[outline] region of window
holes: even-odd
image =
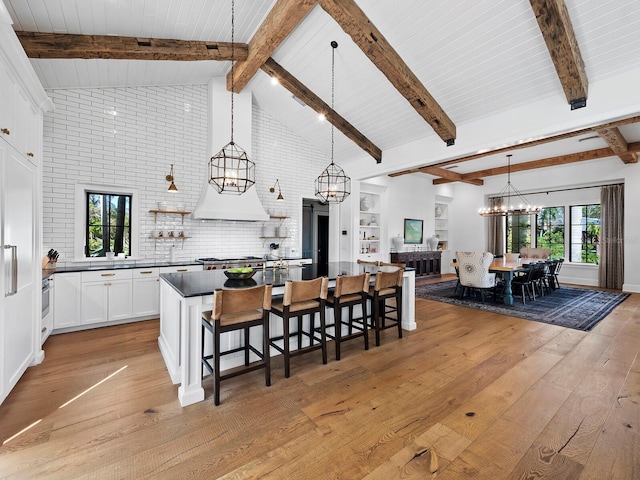
[[[536,246],[542,248],[550,248],[551,252],[551,257],[562,258],[565,256],[565,207],[547,207],[542,208],[536,219]]]
[[[140,194],[137,188],[110,185],[77,183],[75,187],[74,210],[73,255],[73,261],[84,261],[88,258],[97,259],[104,259],[107,248],[116,253],[116,240],[118,237],[118,247],[122,241],[122,249],[117,252],[137,258],[141,249],[140,224]],[[90,193],[103,197],[92,199],[96,212],[90,214],[89,197]],[[119,197],[125,197],[124,204],[124,209],[118,212]],[[117,217],[112,223],[109,217]],[[118,223],[117,216],[124,220]],[[111,209],[107,217],[107,209]],[[103,221],[103,207],[105,216]]]
[[[509,253],[519,253],[521,248],[531,246],[531,215],[510,215],[506,217],[506,233],[507,247],[506,251]]]
[[[570,221],[571,229],[570,256],[570,262],[598,264],[598,253],[600,230],[600,220],[601,206],[597,204],[572,206],[571,205],[570,210],[571,217]]]
[[[86,191],[85,211],[87,215],[85,237],[86,257],[104,257],[106,252],[123,253],[127,256],[131,256],[131,218],[132,196],[128,195]]]

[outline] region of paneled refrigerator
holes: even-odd
[[[37,281],[40,272],[35,272],[36,264],[34,258],[36,250],[36,217],[37,211],[35,190],[38,184],[37,168],[28,158],[20,154],[7,142],[0,138],[0,273],[0,289],[2,293],[0,297],[0,402],[1,404],[27,368],[34,360],[38,336],[39,316],[37,311],[41,286]]]

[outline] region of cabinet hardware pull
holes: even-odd
[[[6,128],[2,128],[0,131],[5,134],[8,135],[10,135],[10,131]]]
[[[103,274],[100,275],[104,277],[110,276],[114,276],[116,274],[114,273],[105,273]]]
[[[45,333],[47,331],[47,327],[43,327],[41,331],[41,333]]]
[[[28,152],[27,155],[27,156],[32,157],[34,157],[34,154],[32,152]]]
[[[177,272],[186,272],[189,270],[187,269],[177,269]]]
[[[142,271],[138,273],[142,274],[151,274],[154,272],[152,271]]]

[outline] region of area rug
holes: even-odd
[[[520,298],[514,297],[514,305],[495,304],[490,295],[486,295],[486,303],[483,304],[480,298],[468,298],[460,299],[454,295],[456,280],[416,287],[416,297],[443,302],[480,310],[522,318],[584,331],[589,331],[604,318],[617,306],[627,298],[630,294],[563,286],[542,297],[536,297],[535,301],[528,301],[523,305]]]

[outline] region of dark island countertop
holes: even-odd
[[[190,297],[212,295],[215,289],[226,288],[245,288],[258,285],[270,284],[274,287],[283,287],[286,281],[310,280],[326,275],[331,281],[340,275],[353,275],[368,272],[373,276],[379,271],[393,269],[393,267],[379,267],[371,265],[346,262],[330,262],[327,269],[323,269],[317,264],[309,264],[301,266],[292,266],[288,269],[276,269],[272,268],[258,269],[252,278],[248,280],[231,280],[225,275],[223,270],[208,270],[193,272],[160,274],[160,277],[166,281],[174,290],[183,297]]]

